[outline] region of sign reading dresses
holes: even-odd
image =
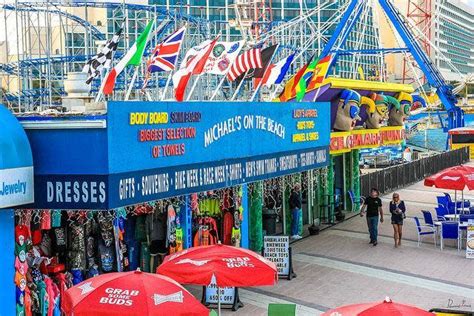
[[[79,124],[93,127],[78,129],[55,129],[46,133],[40,129],[28,128],[28,135],[35,140],[38,152],[34,154],[42,164],[35,177],[37,198],[33,208],[66,209],[109,209],[192,193],[216,189],[273,178],[326,166],[329,160],[329,138],[330,132],[329,103],[189,102],[109,102],[107,116],[91,117]],[[54,149],[49,146],[52,138],[56,141]],[[54,161],[45,157],[55,157]],[[61,165],[55,161],[65,161]],[[58,118],[49,118],[52,122]],[[24,120],[32,121],[31,117]]]
[[[0,135],[0,209],[32,203],[34,198],[33,183],[33,165],[31,149],[28,139],[21,125],[8,109],[0,104],[0,121],[2,124]]]

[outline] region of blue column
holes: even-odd
[[[249,222],[250,224],[249,215],[250,217],[249,211],[248,188],[247,184],[243,184],[242,187],[242,202],[243,212],[242,216],[243,220],[241,224],[241,246],[248,249],[249,247]]]
[[[15,275],[14,262],[15,257],[14,254],[15,241],[14,236],[14,211],[11,209],[0,209],[0,245],[2,246],[2,250],[0,253],[0,283],[3,287],[0,291],[0,302],[2,302],[2,306],[0,308],[0,316],[15,315],[16,311],[15,300],[16,302],[15,294],[14,273]]]
[[[184,214],[182,218],[181,216],[181,221],[184,234],[183,239],[184,237],[184,249],[190,248],[192,245],[192,217],[191,200],[191,196],[186,194],[185,199],[185,203]]]

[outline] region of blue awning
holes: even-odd
[[[12,113],[4,106],[0,104],[0,170],[5,169],[28,167],[33,166],[32,154],[29,141],[24,130],[21,125]]]

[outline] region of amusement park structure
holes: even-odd
[[[306,62],[311,55],[325,56],[330,53],[334,55],[332,75],[354,79],[362,79],[361,69],[366,73],[365,80],[386,81],[385,56],[389,54],[402,54],[405,58],[403,77],[407,82],[411,71],[414,85],[418,85],[420,95],[424,94],[426,86],[438,96],[438,103],[443,105],[448,114],[447,123],[442,127],[449,129],[463,125],[463,112],[456,104],[455,90],[445,80],[430,58],[433,48],[430,25],[434,22],[431,0],[408,0],[407,17],[401,14],[391,1],[385,0],[303,0],[299,1],[299,15],[288,20],[281,18],[284,10],[276,7],[268,0],[236,0],[224,8],[227,19],[206,19],[210,14],[190,14],[195,12],[155,5],[130,3],[123,1],[118,3],[94,1],[57,1],[35,2],[18,1],[2,6],[5,37],[16,37],[16,40],[0,43],[0,50],[6,52],[6,60],[0,60],[0,75],[4,89],[3,98],[11,107],[23,111],[32,110],[36,107],[44,109],[51,105],[60,104],[64,91],[62,83],[69,72],[79,71],[86,60],[94,55],[98,47],[125,22],[124,37],[116,54],[116,60],[129,47],[150,18],[165,22],[163,26],[152,38],[145,55],[166,35],[179,26],[186,24],[188,29],[181,53],[206,39],[219,35],[227,41],[244,39],[248,48],[279,43],[277,54],[281,57],[295,51],[296,57],[290,74]],[[383,48],[378,24],[381,18],[385,18],[400,40],[399,47]],[[221,79],[208,74],[205,83],[199,83],[196,95],[207,100]],[[118,78],[114,99],[121,99],[130,82],[131,72],[126,71]],[[157,92],[165,85],[166,77],[154,75],[147,86]],[[99,9],[105,10],[101,23],[91,23],[91,16]],[[137,90],[141,88],[144,78],[144,65],[133,87]],[[232,85],[224,86],[218,97],[224,100],[230,95],[224,91],[235,89]],[[248,88],[238,97],[247,101],[252,91]],[[91,94],[99,90],[100,80],[95,80],[92,85]],[[277,86],[271,91],[261,91],[273,96],[281,87]],[[375,10],[376,5],[381,6],[382,17]],[[146,98],[137,93],[136,98]],[[77,34],[84,34],[78,40]],[[200,9],[209,11],[208,7]]]

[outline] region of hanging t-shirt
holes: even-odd
[[[53,210],[52,213],[52,227],[54,228],[61,227],[61,223],[62,215],[61,210]]]
[[[17,271],[26,276],[28,269],[28,263],[26,261],[22,262],[20,260],[17,256],[15,259],[15,267],[16,271]]]
[[[41,229],[44,230],[50,230],[51,228],[51,211],[47,210],[43,210],[45,211],[42,211],[41,224]]]
[[[110,272],[114,270],[115,257],[115,253],[114,248],[112,244],[110,246],[106,246],[105,242],[101,240],[99,243],[98,249],[100,259],[101,269],[104,272]]]
[[[18,257],[21,262],[25,262],[27,254],[26,249],[26,244],[21,245],[17,244],[15,244],[15,255]]]
[[[21,246],[25,244],[30,237],[30,235],[28,227],[24,225],[17,225],[15,228],[15,237],[16,243],[20,245]]]
[[[57,227],[59,228],[54,228],[52,229],[53,243],[54,252],[57,253],[62,253],[66,251],[67,247],[67,243],[66,228],[64,227]]]
[[[22,291],[24,291],[26,287],[27,283],[27,281],[25,275],[21,274],[20,272],[16,271],[15,276],[15,277],[14,281],[17,287]]]

